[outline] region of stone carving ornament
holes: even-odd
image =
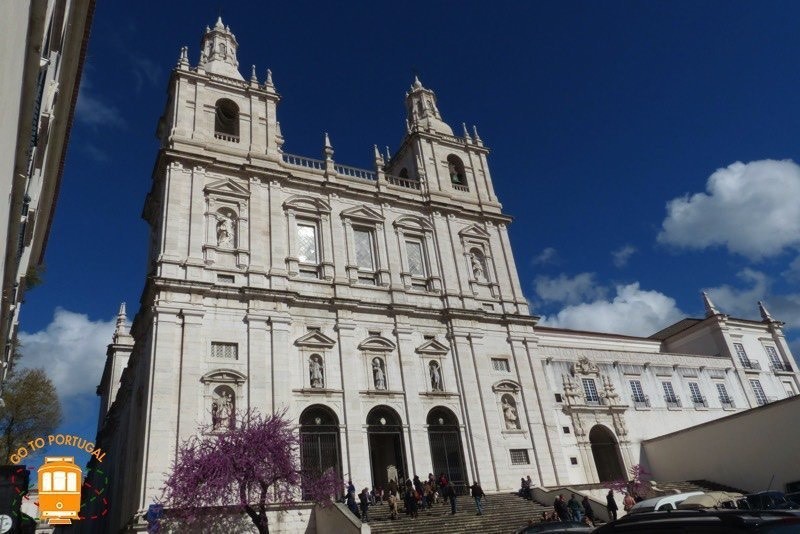
[[[234,401],[233,394],[229,391],[223,389],[217,391],[217,399],[212,402],[212,430],[222,430],[226,426],[233,427],[234,407]]]
[[[441,374],[439,366],[437,362],[431,362],[429,366],[429,370],[431,382],[431,387],[433,391],[443,391],[442,381]]]
[[[520,427],[519,419],[514,399],[509,395],[504,395],[502,399],[502,409],[503,411],[506,429],[510,430],[519,429]]]
[[[218,212],[215,215],[217,221],[216,226],[217,246],[221,248],[234,248],[235,244],[235,232],[233,218],[231,215],[225,212]]]
[[[383,362],[378,358],[374,358],[372,362],[375,389],[380,390],[386,390],[386,380],[385,373],[383,369]]]
[[[310,358],[309,363],[310,384],[312,388],[324,388],[324,373],[320,356],[315,354]]]
[[[475,280],[481,281],[485,279],[484,267],[478,253],[474,252],[470,252],[470,258],[471,266],[473,274]]]
[[[597,365],[589,361],[588,357],[584,357],[579,358],[578,362],[573,365],[572,372],[573,375],[577,374],[582,375],[599,375],[599,369]]]

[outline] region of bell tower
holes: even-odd
[[[229,27],[225,25],[220,16],[212,29],[207,26],[201,42],[200,61],[198,67],[212,74],[217,74],[240,80],[244,80],[238,69],[239,63],[237,58],[238,42]]]
[[[428,131],[453,135],[453,131],[451,127],[443,121],[436,104],[436,97],[433,91],[424,87],[417,76],[415,80],[406,96],[407,119],[410,125],[418,127]]]

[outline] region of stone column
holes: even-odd
[[[405,445],[407,453],[407,468],[411,471],[405,475],[410,478],[417,472],[417,465],[421,463],[418,457],[424,455],[423,451],[428,450],[427,457],[430,453],[427,438],[427,433],[424,426],[426,422],[424,410],[420,396],[416,392],[426,391],[426,387],[418,381],[420,364],[418,356],[414,352],[413,336],[416,331],[396,318],[395,323],[395,335],[403,389],[406,393],[404,397],[405,414],[403,414],[404,424],[408,427],[408,432],[404,432]],[[431,461],[429,457],[426,462],[421,462],[428,465]]]
[[[344,415],[343,422],[345,426],[344,441],[346,469],[353,480],[370,480],[371,466],[370,462],[368,438],[366,430],[366,414],[362,412],[361,401],[359,392],[363,388],[358,379],[360,375],[358,368],[361,359],[356,357],[357,351],[357,345],[354,335],[356,323],[348,318],[338,318],[335,328],[338,336],[338,348],[342,389],[342,411]]]
[[[258,178],[250,178],[250,225],[249,240],[250,262],[248,272],[250,285],[255,287],[266,288],[267,284],[266,276],[270,262],[270,249],[271,245],[268,191],[268,186]]]
[[[182,343],[178,375],[179,379],[178,404],[179,411],[177,428],[178,444],[196,433],[205,420],[203,411],[205,407],[200,403],[198,393],[201,389],[202,367],[196,364],[204,359],[207,348],[203,327],[204,309],[181,309],[180,316],[183,322]]]
[[[256,310],[251,310],[246,314],[248,346],[247,350],[248,366],[247,378],[248,407],[253,408],[266,415],[273,412],[272,396],[270,392],[273,386],[272,377],[272,363],[270,346],[271,338],[269,324],[270,317],[267,313]]]
[[[271,338],[270,359],[272,390],[272,409],[278,411],[291,406],[291,384],[290,379],[293,375],[289,359],[291,341],[289,337],[292,319],[288,314],[270,315]]]
[[[270,249],[269,256],[269,284],[271,289],[279,290],[287,288],[287,268],[286,261],[288,254],[288,240],[287,218],[282,206],[283,196],[280,182],[274,180],[269,183],[268,194],[269,210],[268,214],[269,220],[269,245]]]

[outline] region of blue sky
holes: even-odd
[[[92,438],[96,423],[95,387],[98,383],[118,304],[127,300],[130,317],[136,312],[145,274],[147,228],[140,215],[156,155],[155,127],[165,104],[168,76],[185,44],[195,65],[202,29],[215,21],[220,10],[239,40],[240,69],[247,78],[253,63],[262,82],[269,67],[282,100],[277,112],[289,152],[318,158],[325,130],[330,134],[337,162],[364,167],[372,166],[372,145],[397,147],[404,132],[403,97],[416,71],[425,85],[435,90],[444,119],[460,133],[460,123],[475,124],[492,153],[489,159],[495,187],[505,211],[515,217],[510,232],[523,289],[545,324],[647,335],[684,316],[702,314],[699,292],[707,288],[723,313],[758,319],[756,300],[764,299],[775,317],[785,322],[796,353],[800,352],[800,169],[794,162],[800,161],[800,45],[796,27],[800,5],[789,2],[443,2],[361,3],[172,1],[168,2],[98,2],[62,187],[46,255],[45,283],[27,294],[21,320],[26,365],[63,361],[53,373],[65,404],[64,430]]]

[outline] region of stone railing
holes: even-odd
[[[638,396],[631,396],[633,404],[637,408],[647,408],[651,407],[650,401],[648,395]]]
[[[420,181],[418,180],[403,178],[387,174],[386,175],[386,179],[390,184],[402,187],[419,190],[421,187]]]
[[[334,169],[338,174],[349,177],[367,181],[376,181],[376,173],[373,171],[339,164],[335,164]]]
[[[720,402],[722,407],[725,408],[731,409],[735,408],[735,405],[733,401],[730,397],[720,397]]]
[[[665,401],[668,408],[679,408],[681,407],[681,403],[680,399],[676,396],[665,396]]]
[[[761,366],[759,362],[757,361],[747,360],[742,362],[742,364],[745,369],[760,370],[761,370]]]
[[[228,134],[220,132],[215,132],[214,135],[215,138],[220,140],[238,143],[240,142],[240,137],[237,135]]]
[[[282,153],[282,158],[284,162],[290,165],[318,170],[325,170],[325,161],[314,159],[286,153]]]
[[[452,187],[456,190],[464,192],[468,192],[469,190],[468,186],[466,185],[461,184],[457,183],[452,183]]]

